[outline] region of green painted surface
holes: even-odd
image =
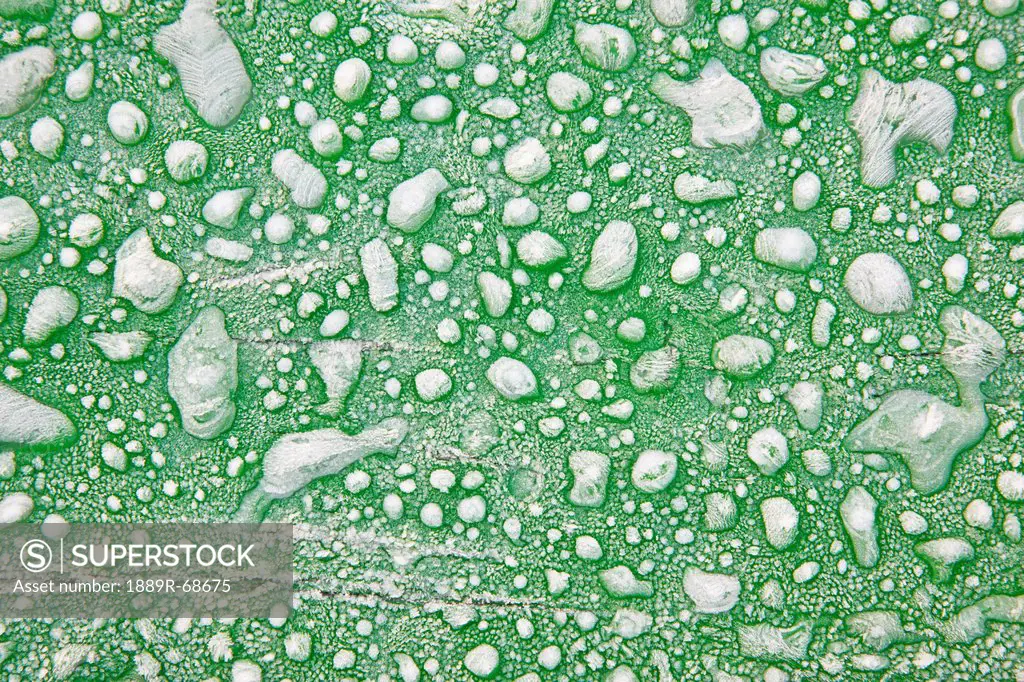
[[[296,609],[287,621],[3,621],[0,643],[2,679],[335,680],[999,680],[1024,680],[1021,423],[1024,229],[1024,45],[1017,1],[696,3],[680,0],[396,0],[392,2],[175,2],[0,0],[0,518],[5,521],[288,520],[297,523]]]

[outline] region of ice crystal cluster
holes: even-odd
[[[0,620],[0,677],[4,680],[353,680],[671,681],[1024,680],[1024,476],[1021,397],[1024,387],[1024,18],[1016,0],[146,0],[0,0],[0,522],[246,521],[295,523],[295,605],[287,619]]]

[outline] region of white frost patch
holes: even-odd
[[[504,26],[522,40],[529,41],[536,39],[543,33],[549,21],[554,4],[554,0],[516,0],[515,8],[506,18]]]
[[[563,261],[568,255],[566,248],[552,236],[542,231],[532,231],[520,238],[517,243],[516,248],[517,257],[529,268],[544,268]]]
[[[28,518],[34,507],[34,503],[31,497],[25,493],[21,492],[16,492],[5,495],[0,501],[0,526],[21,522]]]
[[[855,486],[850,489],[840,507],[840,517],[852,544],[855,557],[859,565],[870,568],[876,564],[879,558],[879,547],[877,541],[877,528],[875,524],[877,503],[867,490],[860,486]]]
[[[574,112],[580,110],[592,101],[593,93],[588,83],[574,74],[566,72],[556,72],[550,75],[546,83],[546,93],[551,104],[554,109],[561,112]]]
[[[54,333],[70,324],[78,314],[79,308],[79,301],[77,296],[67,288],[59,286],[51,286],[39,290],[31,301],[23,329],[24,340],[27,345],[37,345],[41,344],[51,337]]]
[[[762,51],[760,58],[760,71],[769,87],[787,97],[795,97],[803,94],[812,89],[823,80],[827,73],[824,61],[817,56],[793,53],[777,47],[769,47]]]
[[[0,446],[18,448],[38,448],[59,447],[74,438],[77,433],[75,426],[63,413],[15,390],[5,383],[0,382],[0,414],[5,415],[0,421]]]
[[[29,109],[37,100],[55,71],[55,55],[49,47],[32,46],[7,55],[0,62],[0,118],[8,118]]]
[[[503,207],[502,216],[502,224],[507,227],[526,227],[536,222],[540,216],[540,210],[536,203],[527,197],[516,197],[507,201]]]
[[[40,222],[37,215],[31,205],[19,196],[7,196],[0,199],[0,260],[5,260],[17,257],[29,251],[35,244],[38,239],[40,228]]]
[[[437,196],[449,188],[449,183],[439,170],[431,168],[398,184],[391,192],[388,199],[387,220],[388,224],[407,233],[416,232],[431,218],[435,210]]]
[[[254,190],[250,188],[219,190],[205,203],[202,209],[202,218],[211,225],[227,229],[232,229],[237,225],[241,211],[246,201],[254,195]]]
[[[262,477],[258,486],[247,494],[235,516],[238,520],[259,521],[272,500],[290,496],[318,478],[337,474],[352,464],[374,454],[394,454],[409,432],[408,422],[402,418],[388,418],[353,435],[334,428],[326,428],[285,434],[276,440],[264,457]]]
[[[158,31],[153,43],[155,50],[174,65],[178,72],[186,99],[208,125],[219,128],[225,127],[236,121],[251,95],[252,84],[240,55],[231,38],[221,26],[213,12],[215,3],[210,0],[188,0],[178,20]]]
[[[813,208],[817,205],[821,195],[822,186],[820,177],[811,171],[805,171],[798,176],[793,184],[792,191],[792,195],[794,207],[797,211],[805,212]]]
[[[168,391],[178,407],[184,429],[196,438],[212,439],[228,430],[234,421],[236,410],[232,395],[237,387],[237,342],[228,336],[224,325],[225,319],[223,312],[215,306],[207,306],[200,311],[168,353]]]
[[[248,261],[252,257],[253,253],[252,248],[245,244],[237,241],[216,237],[209,238],[205,245],[205,252],[212,257],[236,263],[243,263]]]
[[[551,163],[549,154],[543,145],[538,139],[531,137],[526,137],[508,150],[504,157],[503,165],[505,173],[510,179],[523,184],[531,184],[544,178],[551,171]]]
[[[573,485],[569,493],[569,501],[575,505],[585,507],[601,507],[605,500],[607,484],[610,470],[610,460],[608,456],[597,452],[589,451],[579,451],[571,455],[569,459],[569,467],[573,477]]]
[[[604,292],[614,291],[624,285],[631,277],[636,264],[638,248],[638,240],[636,230],[631,223],[619,220],[611,220],[595,240],[591,250],[590,262],[583,276],[583,286],[591,291]]]
[[[145,228],[141,228],[128,237],[116,253],[114,276],[113,295],[129,300],[140,311],[150,314],[160,313],[170,307],[184,279],[182,271],[175,263],[158,257],[154,252],[152,242]]]
[[[692,0],[650,0],[651,11],[657,21],[664,26],[672,28],[684,25],[690,22],[694,17],[696,1]]]
[[[149,130],[149,122],[146,113],[132,102],[121,100],[111,105],[107,113],[107,124],[112,136],[120,143],[126,145],[133,145],[141,141]]]
[[[786,394],[786,399],[795,411],[799,425],[805,430],[814,431],[820,426],[823,408],[824,391],[820,384],[804,381],[796,383]]]
[[[52,161],[58,158],[63,148],[65,135],[63,126],[51,117],[47,116],[35,121],[30,129],[30,144],[35,152]]]
[[[651,86],[652,92],[667,103],[682,108],[692,120],[691,142],[694,146],[706,148],[734,147],[747,150],[757,141],[763,129],[763,120],[760,106],[747,85],[730,74],[718,59],[710,59],[696,79],[686,82],[677,81],[663,73],[656,74]]]
[[[189,140],[177,140],[170,143],[165,151],[164,160],[168,173],[175,182],[182,183],[188,183],[201,177],[205,174],[209,160],[209,156],[205,146],[197,142]]]
[[[468,652],[464,659],[464,666],[475,676],[481,678],[488,678],[492,676],[496,670],[499,664],[499,653],[496,648],[488,644],[481,644]]]
[[[477,277],[477,284],[488,315],[497,318],[504,316],[511,304],[512,294],[511,284],[506,280],[490,272],[482,272]]]
[[[694,610],[700,613],[715,614],[728,612],[737,604],[740,593],[740,583],[737,577],[730,575],[706,572],[696,567],[689,567],[684,574],[684,591],[694,603]]]
[[[868,312],[877,315],[885,315],[909,312],[913,305],[913,294],[909,278],[902,265],[888,254],[876,252],[861,255],[852,262],[844,276],[844,288],[857,305]]]
[[[775,475],[789,460],[789,445],[785,436],[773,427],[766,427],[755,432],[747,442],[747,456],[757,467],[762,474],[768,476]]]
[[[1002,210],[994,222],[989,231],[990,236],[995,239],[1016,239],[1024,235],[1024,201],[1017,201],[1012,203]]]
[[[861,173],[863,184],[875,188],[883,187],[894,181],[896,173],[894,151],[900,144],[912,142],[925,142],[940,152],[945,152],[952,139],[957,110],[955,99],[947,89],[933,82],[920,78],[904,83],[894,83],[887,80],[877,71],[869,68],[861,77],[857,98],[848,114],[848,121],[858,136],[861,146]]]
[[[311,344],[308,353],[317,373],[324,382],[327,401],[317,406],[317,411],[328,416],[337,416],[358,381],[362,368],[362,348],[359,342],[351,340],[341,340],[337,341],[322,341]]]
[[[293,149],[287,149],[277,152],[274,156],[272,162],[272,170],[275,177],[290,190],[292,202],[303,208],[316,208],[321,205],[327,190],[327,182],[321,171],[298,155]]]
[[[89,335],[88,340],[95,347],[109,360],[116,362],[124,362],[141,357],[152,340],[152,335],[142,331],[133,331],[129,332],[95,332]]]
[[[686,172],[677,176],[673,185],[674,194],[681,200],[688,203],[699,204],[708,202],[734,198],[737,196],[737,186],[732,180],[711,180],[703,176]]]
[[[488,369],[486,375],[489,381],[500,394],[510,400],[516,401],[536,395],[537,391],[537,381],[531,369],[521,361],[506,357],[500,357]]]
[[[436,368],[432,368],[420,372],[416,375],[414,381],[417,393],[420,398],[426,402],[433,402],[447,395],[451,390],[453,385],[451,379],[445,371]]]
[[[580,22],[575,25],[574,34],[575,43],[585,63],[592,67],[606,71],[617,72],[627,70],[636,56],[636,45],[631,33],[626,29],[608,23],[592,24]]]
[[[774,351],[769,342],[756,337],[736,334],[725,338],[715,343],[712,349],[712,362],[715,369],[737,378],[748,378],[757,374],[773,362]]]
[[[358,252],[364,277],[366,279],[371,306],[378,312],[386,312],[398,305],[398,265],[386,243],[382,239],[378,238],[363,245]]]
[[[761,504],[761,512],[768,542],[776,549],[782,550],[787,548],[796,540],[799,522],[799,513],[793,504],[784,497],[772,497],[764,500]]]
[[[646,493],[655,493],[667,489],[674,480],[677,472],[678,462],[676,455],[668,452],[657,450],[646,450],[640,453],[633,465],[631,473],[631,479],[634,486],[639,490]]]
[[[805,272],[813,265],[817,256],[817,247],[815,242],[809,234],[800,228],[767,228],[758,233],[755,239],[754,250],[755,257],[761,261],[788,270],[800,272]]]
[[[353,103],[362,98],[372,77],[372,73],[367,63],[363,60],[357,57],[342,61],[335,71],[333,78],[333,88],[335,95],[345,103]]]
[[[685,285],[691,282],[699,276],[701,271],[701,261],[699,255],[693,252],[685,252],[677,256],[670,269],[670,277],[675,284],[681,285]]]

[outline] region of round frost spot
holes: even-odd
[[[909,277],[901,264],[886,253],[866,253],[856,258],[849,267],[844,278],[844,287],[855,303],[864,310],[875,315],[889,315],[909,312],[913,305],[913,294]]]

